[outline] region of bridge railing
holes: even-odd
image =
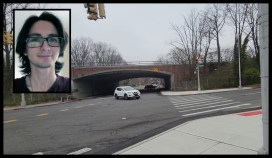
[[[103,63],[91,62],[80,64],[76,64],[72,62],[71,65],[73,67],[94,67],[111,66],[123,66],[140,65],[168,65],[171,63],[165,63],[158,61],[128,61],[130,62],[116,63]]]

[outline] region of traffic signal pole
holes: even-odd
[[[198,91],[202,90],[201,89],[200,86],[200,82],[199,69],[200,65],[199,67],[199,57],[200,59],[199,55],[196,55],[195,58],[195,62],[197,66],[196,69],[197,69],[198,81]]]
[[[199,69],[199,64],[197,64],[198,77],[198,91],[202,90],[201,89],[200,86],[200,82]]]
[[[268,106],[269,100],[268,101],[269,95],[269,72],[268,68],[269,64],[269,43],[268,45],[269,39],[269,33],[268,29],[269,25],[269,17],[268,19],[269,11],[269,7],[268,3],[260,3],[262,4],[258,4],[258,17],[259,21],[258,22],[259,26],[260,52],[260,68],[261,74],[260,72],[261,82],[261,98],[262,114],[263,134],[263,147],[258,150],[258,154],[261,155],[269,155],[269,104]]]

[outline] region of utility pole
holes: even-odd
[[[261,155],[268,155],[269,153],[269,110],[268,101],[269,95],[269,72],[268,68],[269,64],[269,43],[268,45],[269,37],[269,33],[268,29],[269,25],[269,21],[268,17],[269,13],[269,7],[268,3],[259,3],[258,6],[258,22],[259,26],[260,48],[260,68],[261,74],[260,72],[261,82],[261,97],[262,113],[263,133],[263,147],[258,150],[258,154]]]

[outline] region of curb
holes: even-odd
[[[29,105],[21,106],[11,107],[7,107],[3,109],[4,111],[11,110],[16,110],[30,108],[44,106],[54,105],[57,104],[65,103],[67,102],[63,102],[57,101],[59,102],[54,102],[41,104]]]

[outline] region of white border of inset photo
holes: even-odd
[[[63,25],[63,27],[65,31],[68,35],[68,42],[66,47],[64,51],[64,56],[59,58],[58,61],[64,63],[62,68],[58,74],[61,76],[63,76],[71,79],[71,9],[14,9],[13,14],[14,12],[14,26],[13,24],[14,30],[14,37],[13,37],[15,42],[13,44],[14,49],[13,54],[14,74],[14,79],[23,77],[24,75],[21,71],[22,69],[20,68],[21,64],[18,54],[15,52],[18,35],[26,19],[33,15],[35,15],[39,16],[42,12],[47,11],[53,14],[58,17],[61,21]],[[66,93],[70,93],[71,91],[69,92],[64,92]],[[59,93],[63,93],[61,92],[56,92]]]

